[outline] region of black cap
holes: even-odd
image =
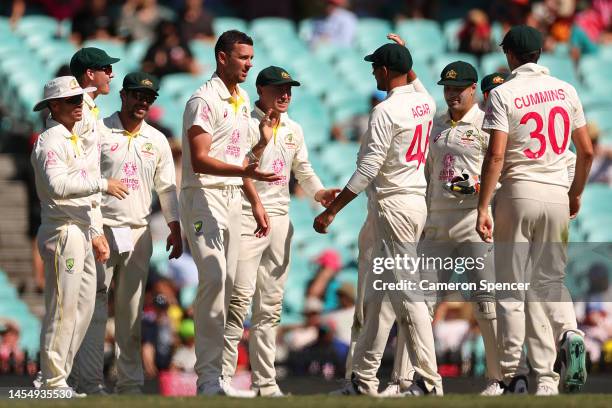
[[[364,60],[374,63],[374,64],[384,66],[391,70],[401,73],[407,73],[412,69],[413,63],[411,55],[408,49],[405,47],[395,43],[388,43],[378,48],[371,54],[364,57]]]
[[[103,50],[93,47],[87,47],[79,50],[72,57],[70,63],[70,68],[72,75],[78,78],[88,69],[98,69],[118,62],[121,59],[111,57]]]
[[[462,87],[463,86],[469,86],[478,82],[478,77],[476,69],[469,63],[462,61],[456,61],[447,65],[441,72],[441,79],[436,83],[439,85],[445,85]]]
[[[128,90],[146,90],[154,93],[157,97],[159,88],[159,79],[153,75],[143,72],[133,72],[126,75],[123,81],[123,89]]]
[[[500,45],[505,51],[507,50],[519,55],[525,54],[536,51],[541,50],[543,45],[543,41],[542,34],[535,28],[525,25],[518,25],[512,27],[505,35]]]
[[[488,92],[505,82],[508,75],[507,73],[502,73],[497,72],[487,75],[482,79],[480,87],[482,92]]]
[[[290,74],[284,69],[280,67],[274,66],[270,66],[260,71],[256,79],[256,86],[279,85],[283,85],[288,84],[292,86],[300,86],[299,82],[291,78]]]

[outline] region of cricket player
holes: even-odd
[[[370,118],[370,125],[362,143],[357,162],[357,169],[343,190],[323,213],[315,218],[314,227],[317,232],[325,233],[337,213],[367,187],[368,201],[368,217],[361,232],[366,236],[360,238],[373,248],[372,259],[377,255],[384,255],[401,245],[410,256],[416,257],[416,246],[425,223],[426,215],[424,166],[428,139],[435,111],[435,103],[427,93],[417,91],[409,82],[415,79],[410,52],[400,44],[385,44],[364,59],[371,62],[378,89],[389,92],[388,97],[373,109]],[[341,393],[377,395],[378,385],[376,374],[389,332],[395,320],[399,321],[400,330],[408,340],[410,353],[419,363],[415,370],[419,377],[404,395],[442,395],[442,380],[437,371],[433,336],[429,312],[425,302],[409,299],[403,291],[379,291],[374,283],[376,276],[372,271],[366,271],[363,306],[363,324],[355,348],[352,364],[352,381]],[[388,268],[387,282],[399,283],[401,275],[397,268]],[[381,318],[390,303],[395,313],[391,318]]]
[[[231,379],[235,372],[238,355],[238,345],[243,333],[244,321],[252,301],[252,314],[249,338],[249,354],[252,372],[252,387],[257,395],[276,397],[284,395],[276,383],[276,374],[274,366],[276,351],[276,329],[280,321],[284,288],[288,273],[290,257],[290,247],[293,230],[289,217],[289,181],[292,170],[298,182],[314,200],[327,206],[339,191],[338,189],[325,189],[309,162],[302,126],[289,118],[287,113],[291,100],[291,88],[301,85],[282,68],[270,65],[257,75],[256,84],[259,97],[251,114],[250,126],[253,148],[249,158],[259,162],[261,170],[273,172],[281,177],[280,181],[270,182],[244,180],[245,186],[252,183],[268,216],[270,232],[266,237],[256,237],[256,225],[250,201],[243,199],[242,228],[237,270],[226,324],[223,363],[223,377]]]
[[[215,74],[189,98],[183,117],[183,176],[180,198],[180,216],[199,275],[199,284],[194,306],[194,316],[196,332],[196,366],[198,394],[205,395],[254,396],[253,392],[241,392],[234,390],[222,374],[222,359],[226,318],[235,275],[240,244],[242,204],[241,188],[243,176],[266,182],[274,182],[281,179],[277,174],[259,171],[257,162],[245,164],[245,155],[250,148],[249,143],[250,104],[248,94],[237,85],[244,82],[252,65],[253,51],[253,39],[241,32],[232,29],[222,34],[215,45],[216,67]],[[257,226],[257,235],[269,233],[264,207],[251,192],[244,192],[252,204]]]
[[[84,94],[83,119],[76,124],[75,131],[82,139],[92,174],[100,174],[100,151],[101,147],[100,136],[98,129],[99,110],[94,101],[99,95],[107,95],[110,91],[110,82],[114,77],[111,66],[120,59],[111,57],[103,50],[93,47],[87,47],[81,49],[74,54],[70,62],[71,73],[76,77],[82,87],[95,87],[95,91]],[[82,344],[74,360],[75,366],[69,381],[78,391],[89,395],[106,394],[103,372],[104,360],[104,339],[107,310],[107,293],[108,289],[105,285],[105,277],[101,268],[97,268],[97,288],[96,292],[94,314]],[[98,194],[93,196],[94,218],[97,234],[92,241],[94,245],[103,248],[108,257],[110,253],[110,248],[102,229],[102,215],[100,209],[102,196]]]
[[[565,272],[567,235],[569,219],[576,216],[593,155],[592,147],[586,131],[584,113],[575,89],[570,85],[551,76],[548,69],[537,64],[542,46],[542,36],[536,29],[526,26],[514,26],[501,41],[512,73],[505,83],[492,90],[489,96],[483,127],[490,131],[490,142],[483,164],[476,230],[485,242],[495,241],[495,268],[498,281],[509,285],[509,290],[498,293],[497,314],[499,326],[501,370],[507,393],[525,393],[527,388],[526,378],[518,373],[520,356],[525,340],[525,317],[530,315],[530,305],[533,301],[541,306],[552,328],[551,333],[561,352],[563,369],[563,382],[568,390],[579,389],[586,380],[585,353],[583,333],[578,330],[571,298],[563,282]],[[568,190],[567,151],[570,133],[577,151],[574,180]],[[496,197],[495,216],[495,230],[488,209],[494,189],[498,180],[502,183]],[[530,291],[522,291],[511,286],[523,282],[530,283]],[[550,357],[550,366],[554,365],[554,357]]]
[[[444,96],[449,110],[434,122],[426,168],[426,177],[428,181],[428,217],[424,232],[424,247],[431,246],[434,253],[442,257],[451,256],[474,260],[482,258],[484,268],[474,268],[465,271],[466,280],[478,284],[482,279],[494,281],[491,245],[484,244],[472,227],[477,215],[477,208],[480,171],[490,135],[481,130],[484,113],[479,107],[476,100],[478,77],[476,70],[471,64],[463,61],[456,61],[447,65],[442,71],[438,84],[444,86]],[[484,290],[472,291],[469,297],[484,341],[488,383],[481,395],[499,395],[503,392],[497,352],[497,328],[494,293]],[[438,278],[447,281],[453,271],[438,270]]]
[[[44,265],[46,278],[45,297],[46,312],[41,329],[41,386],[51,388],[68,388],[67,379],[71,372],[74,356],[82,341],[93,313],[96,282],[95,261],[104,262],[108,255],[91,244],[92,237],[99,233],[93,223],[92,195],[103,192],[121,199],[128,193],[124,184],[115,179],[103,179],[98,172],[92,172],[83,139],[74,133],[76,123],[82,119],[83,95],[96,89],[82,88],[73,76],[54,78],[45,85],[43,100],[35,105],[34,112],[48,107],[51,113],[44,132],[40,135],[32,152],[31,161],[34,168],[37,193],[41,202],[41,225],[38,232],[38,243]]]
[[[112,177],[122,180],[132,193],[124,200],[117,200],[113,197],[104,197],[102,204],[104,232],[111,247],[110,259],[104,265],[98,265],[105,277],[104,286],[108,289],[114,276],[115,281],[115,328],[117,367],[117,379],[116,388],[118,393],[141,393],[144,379],[141,351],[141,320],[144,295],[152,250],[151,232],[149,227],[153,190],[158,195],[164,217],[170,230],[167,240],[167,250],[173,248],[168,259],[177,258],[182,254],[182,242],[178,211],[174,165],[169,144],[165,136],[147,123],[144,119],[158,95],[159,81],[156,77],[142,72],[132,72],[125,76],[120,94],[122,103],[121,110],[104,119],[99,126],[102,141],[101,156],[101,170],[104,177]]]

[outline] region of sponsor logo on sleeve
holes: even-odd
[[[69,258],[65,260],[66,272],[69,273],[73,273],[74,271],[74,267],[75,261],[74,263],[74,258]]]

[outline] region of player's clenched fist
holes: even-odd
[[[129,193],[127,186],[122,182],[116,179],[108,178],[108,185],[106,193],[115,197],[119,199],[124,199]]]
[[[333,221],[335,217],[335,214],[328,210],[325,210],[319,215],[315,218],[313,226],[315,230],[319,233],[323,234],[327,233],[327,229]]]
[[[326,208],[330,205],[335,198],[337,194],[342,190],[339,189],[325,189],[317,191],[317,192],[314,197],[314,199]]]
[[[493,225],[492,220],[488,212],[489,211],[480,211],[479,209],[476,226],[476,230],[479,235],[483,241],[488,243],[493,242]]]

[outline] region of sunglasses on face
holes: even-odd
[[[153,104],[155,101],[157,97],[154,95],[149,93],[137,91],[133,91],[129,93],[135,98],[133,99],[135,99],[140,102],[146,102],[149,104]]]
[[[83,100],[83,95],[81,94],[79,95],[77,95],[63,99],[63,102],[67,104],[74,105],[78,105],[82,104]]]
[[[105,74],[110,76],[112,73],[113,72],[112,65],[108,65],[95,69],[98,71],[103,71]]]

